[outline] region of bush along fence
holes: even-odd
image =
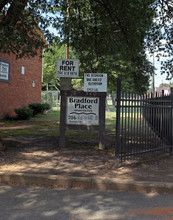
[[[172,154],[173,137],[172,133],[173,125],[173,89],[171,89],[171,96],[166,96],[162,95],[162,97],[154,97],[151,95],[144,94],[140,95],[121,91],[121,81],[122,80],[118,79],[117,84],[116,107],[116,147],[115,152],[117,158],[121,158],[123,160],[138,157],[145,154],[150,154],[155,155],[161,151],[168,151]]]
[[[46,111],[50,109],[50,105],[47,103],[39,104],[41,103],[32,103],[28,105],[28,109],[27,107],[21,108],[16,108],[15,110],[16,116],[17,114],[18,119],[25,120],[29,119],[34,116],[41,113],[42,114]]]

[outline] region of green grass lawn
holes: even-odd
[[[42,134],[50,136],[55,136],[59,135],[59,128],[60,114],[60,110],[58,107],[58,111],[51,111],[46,114],[39,114],[35,116],[28,120],[1,120],[0,123],[0,129],[1,127],[5,127],[8,129],[1,129],[0,132],[0,137],[11,135],[33,134]],[[108,102],[109,108],[110,111],[106,111],[106,131],[108,131],[108,133],[115,133],[116,121],[116,114],[115,107],[110,103],[112,102]],[[137,111],[136,114],[132,113],[126,113],[126,118],[121,118],[120,124],[124,124],[128,122],[128,126],[131,126],[131,123],[133,124],[132,118],[137,117]],[[75,137],[76,136],[77,136],[79,132],[77,131],[69,131],[68,130],[67,135],[73,133]],[[80,131],[82,135],[82,132],[87,133],[84,131]],[[26,125],[25,128],[21,126]],[[121,115],[122,117],[122,112]]]
[[[59,121],[60,119],[60,109],[57,110],[59,111],[51,111],[49,112],[45,115],[41,114],[37,115],[36,116],[31,118],[29,121],[37,122],[42,121]]]
[[[0,137],[3,138],[10,136],[33,135],[43,135],[49,137],[59,137],[60,112],[59,108],[58,111],[49,111],[46,115],[40,114],[35,116],[28,120],[0,120]],[[75,130],[66,130],[66,136],[68,143],[72,143],[80,146],[82,144],[87,145],[87,147],[91,147],[98,150],[98,131]],[[107,149],[114,151],[115,146],[115,142],[116,114],[114,106],[110,106],[111,111],[106,111],[106,129],[106,141]],[[129,117],[128,126],[132,131],[134,124],[133,122],[131,113],[129,113]],[[121,118],[120,124],[124,126],[126,122],[127,124],[127,119]],[[140,129],[140,124],[139,127]]]
[[[14,136],[21,135],[34,134],[50,136],[55,136],[59,135],[59,126],[60,114],[60,110],[56,111],[51,111],[46,114],[47,115],[39,114],[37,115],[28,120],[1,120],[0,123],[0,129],[1,127],[0,133],[0,137],[5,137],[10,135]],[[106,130],[111,131],[115,131],[115,112],[106,112]],[[79,131],[67,131],[67,136],[73,135],[71,136],[77,137],[79,133]],[[88,132],[85,131],[80,131],[81,136]],[[90,131],[90,135],[95,135],[95,131],[91,132]]]

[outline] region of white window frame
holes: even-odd
[[[6,60],[0,59],[0,81],[7,82],[9,82],[10,72],[10,62]]]

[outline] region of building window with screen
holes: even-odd
[[[0,59],[0,81],[4,81],[8,82],[9,80],[10,67],[10,63],[11,62],[7,61]]]

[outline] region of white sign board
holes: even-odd
[[[84,76],[84,91],[87,92],[107,92],[107,74],[103,73],[85,73]]]
[[[76,97],[67,97],[67,106],[66,123],[70,125],[70,124],[75,125],[99,125],[99,97],[78,97],[74,96]]]
[[[57,59],[56,68],[56,76],[59,77],[76,78],[80,77],[79,76],[79,60],[77,59]]]

